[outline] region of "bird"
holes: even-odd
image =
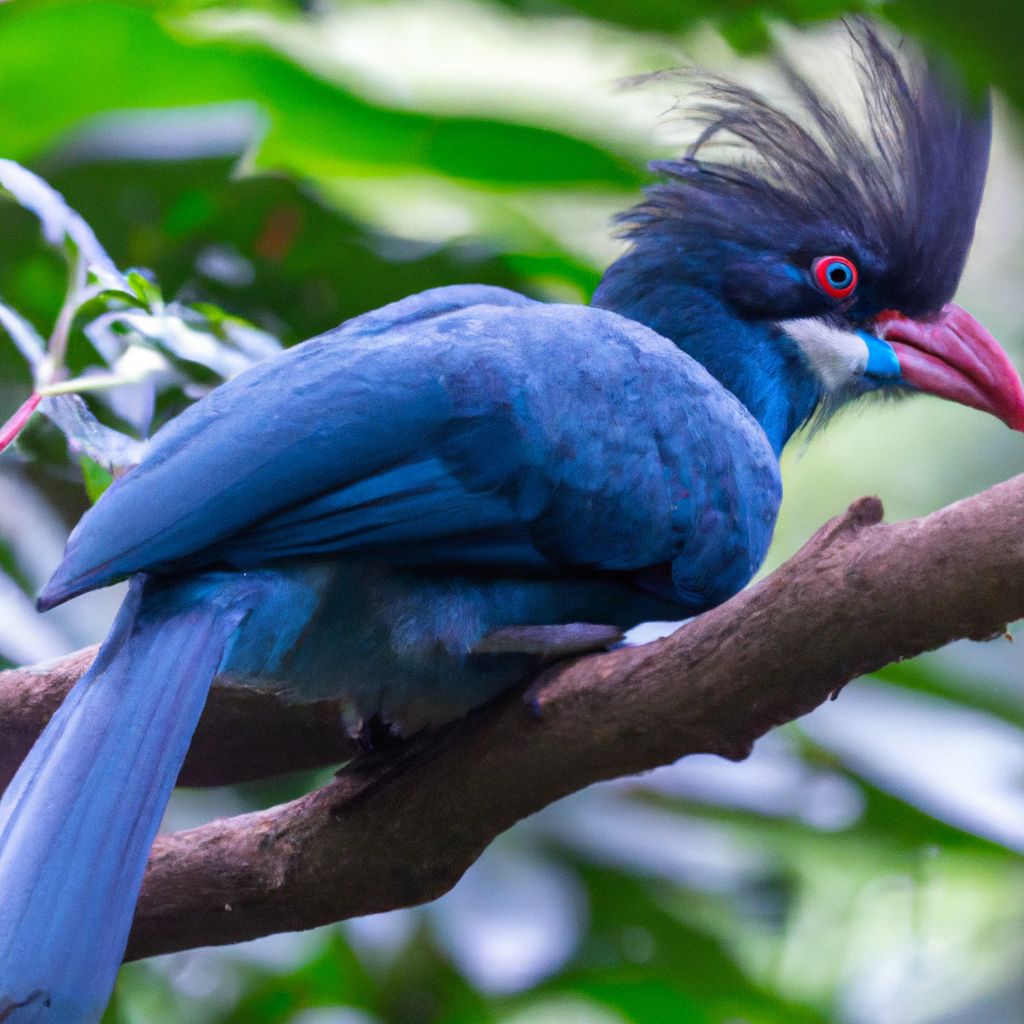
[[[865,22],[849,26],[862,110],[860,122],[782,61],[796,107],[789,109],[733,81],[709,75],[694,81],[696,139],[682,157],[652,164],[657,180],[620,220],[626,250],[606,271],[589,305],[546,303],[498,287],[452,284],[364,314],[256,366],[215,389],[154,434],[143,462],[116,481],[80,521],[38,603],[44,611],[91,589],[128,579],[128,594],[94,663],[46,727],[0,801],[0,1022],[98,1022],[115,983],[151,843],[212,681],[267,688],[294,700],[339,699],[345,708],[341,726],[357,732],[376,720],[405,733],[457,718],[529,676],[542,654],[575,653],[643,621],[681,619],[723,603],[748,583],[765,558],[782,497],[779,455],[800,428],[817,429],[841,408],[870,398],[928,393],[976,408],[1024,431],[1024,388],[1007,355],[978,321],[952,302],[973,237],[988,161],[992,123],[987,101],[968,98],[947,68]]]

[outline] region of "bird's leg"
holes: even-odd
[[[524,654],[538,656],[547,661],[605,650],[623,639],[624,633],[616,626],[585,623],[572,623],[556,625],[532,625],[503,627],[487,633],[472,650],[472,654]]]
[[[363,799],[398,775],[431,759],[444,749],[466,721],[464,717],[455,719],[446,725],[423,730],[416,729],[413,736],[405,736],[378,715],[365,718],[353,715],[346,725],[346,730],[362,747],[361,755],[344,765],[337,773],[363,777],[359,792],[348,799],[347,803]],[[615,626],[581,623],[506,627],[488,633],[472,650],[472,654],[514,654],[530,656],[545,664],[573,656],[605,650],[624,639],[622,631]],[[527,706],[536,717],[540,717],[541,709],[537,695],[543,682],[542,675],[523,696]]]
[[[606,650],[625,639],[623,632],[615,626],[585,623],[504,627],[487,633],[473,649],[473,654],[524,654],[539,657],[544,664],[574,656]],[[523,700],[530,714],[537,719],[543,717],[539,696],[544,680],[543,673],[524,693]]]
[[[552,666],[545,669],[537,676],[524,692],[522,699],[527,711],[534,719],[539,720],[543,719],[543,710],[541,700],[541,695],[551,675],[555,672],[556,668]]]
[[[356,736],[364,754],[371,754],[395,748],[402,743],[404,737],[393,725],[385,721],[376,714],[360,721]]]

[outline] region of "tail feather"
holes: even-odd
[[[144,597],[145,581],[137,578],[94,665],[74,688],[32,749],[0,801],[0,1021],[16,1024],[90,1024],[101,1018],[122,958],[150,847],[227,642],[245,613],[243,608],[225,609],[168,591]]]

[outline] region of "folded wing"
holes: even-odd
[[[687,548],[710,509],[728,516],[735,495],[721,489],[737,448],[767,447],[751,417],[699,366],[654,332],[605,310],[538,303],[498,288],[465,287],[430,291],[347,323],[237,377],[185,412],[157,435],[144,462],[112,486],[74,531],[63,563],[40,599],[44,607],[142,570],[171,571],[213,564],[247,568],[286,559],[350,553],[384,559],[388,564],[530,572],[572,567],[602,570],[635,570],[671,560]],[[778,488],[769,451],[764,473],[759,487]]]

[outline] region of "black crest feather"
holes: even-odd
[[[781,57],[781,68],[801,107],[797,117],[790,115],[754,91],[725,78],[701,74],[692,114],[703,129],[684,158],[651,165],[669,180],[649,188],[645,201],[624,215],[625,235],[641,246],[645,237],[669,235],[696,248],[709,237],[794,258],[846,251],[860,262],[862,285],[869,283],[873,304],[919,316],[938,311],[954,294],[970,247],[988,163],[992,119],[987,101],[971,106],[946,67],[923,59],[911,46],[890,44],[873,25],[859,20],[848,25],[863,107],[860,128]],[[719,161],[701,158],[711,141],[732,143],[739,149],[737,158]]]

